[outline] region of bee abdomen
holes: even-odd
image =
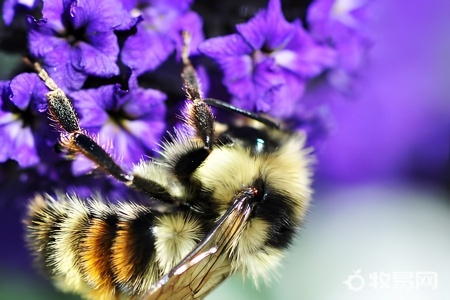
[[[56,200],[48,196],[37,196],[31,204],[27,224],[27,238],[33,252],[57,286],[63,290],[78,293],[89,299],[118,299],[124,296],[135,296],[144,293],[163,275],[164,270],[173,267],[161,264],[175,264],[194,247],[203,234],[203,230],[198,221],[187,213],[179,213],[172,215],[158,215],[143,205],[125,203],[114,205],[92,200],[85,202],[75,197],[63,196]],[[187,225],[180,228],[180,223],[177,219],[183,219]],[[174,255],[179,258],[167,259]]]
[[[134,295],[142,293],[158,280],[162,273],[156,261],[155,244],[155,237],[153,233],[153,228],[155,225],[155,214],[146,207],[134,204],[121,204],[119,207],[117,229],[115,238],[111,250],[111,254],[110,261],[116,285],[123,293]]]

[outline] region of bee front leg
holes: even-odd
[[[60,142],[63,147],[73,154],[82,154],[93,162],[106,173],[130,187],[144,192],[156,199],[168,203],[174,203],[178,202],[167,190],[165,186],[160,183],[144,177],[139,174],[130,174],[124,171],[113,159],[95,140],[91,138],[87,132],[80,127],[78,118],[72,103],[65,93],[38,63],[34,63],[33,65],[39,76],[50,90],[46,95],[50,118],[55,123],[61,134]]]

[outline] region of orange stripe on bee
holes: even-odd
[[[136,295],[142,293],[152,285],[162,275],[155,260],[155,238],[152,232],[154,214],[144,207],[133,205],[132,210],[127,210],[130,208],[122,205],[122,212],[118,226],[117,234],[112,249],[111,263],[116,283],[120,290],[128,294]]]
[[[117,299],[121,296],[116,290],[114,282],[114,278],[110,263],[113,242],[116,234],[117,215],[110,215],[105,218],[92,218],[89,226],[84,233],[84,237],[81,242],[80,263],[85,279],[93,289],[91,295],[93,299]]]

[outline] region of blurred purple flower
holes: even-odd
[[[354,94],[357,101],[349,101],[335,90],[322,86],[322,95],[316,95],[315,99],[322,99],[328,102],[335,118],[336,131],[326,139],[326,147],[318,156],[319,166],[317,174],[334,183],[338,182],[355,183],[374,181],[404,180],[418,176],[425,182],[435,185],[450,178],[449,173],[450,91],[448,81],[450,70],[448,63],[450,19],[446,15],[450,8],[450,1],[412,1],[407,4],[395,1],[371,1],[369,9],[371,22],[355,23],[354,33],[364,32],[364,26],[370,25],[370,36],[377,37],[370,50],[370,61],[357,81],[359,87]],[[361,11],[357,11],[356,20],[360,20]],[[355,16],[355,11],[348,16]]]
[[[10,159],[16,160],[21,167],[28,167],[37,164],[40,160],[38,152],[39,144],[43,143],[46,136],[44,133],[49,128],[45,126],[46,119],[46,115],[42,113],[45,109],[45,95],[46,89],[36,74],[24,73],[15,77],[9,82],[2,82],[0,85],[1,90],[0,107],[0,135],[2,142],[0,149],[0,163]]]
[[[317,41],[325,45],[329,45],[335,49],[337,54],[337,66],[328,73],[328,79],[332,85],[342,91],[348,91],[352,75],[355,75],[361,68],[365,60],[371,42],[364,29],[367,19],[366,13],[368,0],[316,0],[309,8],[307,16],[311,34]]]
[[[12,22],[15,16],[16,12],[16,10],[23,9],[27,11],[31,10],[41,1],[31,0],[5,0],[3,4],[3,9],[2,7],[3,15],[3,20],[6,25],[9,26]]]
[[[99,144],[104,146],[113,156],[120,155],[120,163],[129,168],[156,147],[161,135],[165,129],[165,113],[166,109],[164,102],[166,95],[158,90],[138,88],[137,84],[130,84],[130,91],[126,92],[120,89],[119,85],[109,85],[94,89],[81,90],[70,94],[76,110],[80,116],[80,125],[96,137]],[[91,169],[94,165],[81,157],[74,162],[73,168],[74,174],[81,174]]]
[[[291,23],[287,22],[282,14],[280,0],[270,0],[266,10],[262,10],[248,22],[236,26],[238,33],[222,37],[218,37],[210,39],[201,44],[199,48],[201,52],[211,57],[219,63],[224,73],[224,82],[232,96],[232,104],[248,110],[270,112],[273,116],[285,118],[291,116],[304,90],[307,79],[317,75],[334,64],[334,53],[331,48],[318,45],[302,27],[301,23],[298,19]]]
[[[325,104],[317,105],[310,107],[301,103],[296,108],[294,116],[289,123],[291,128],[295,128],[296,130],[300,130],[306,133],[308,146],[312,146],[316,149],[321,148],[325,140],[333,130],[334,126],[334,120],[331,112],[329,106]]]
[[[103,77],[109,77],[119,74],[119,68],[116,63],[119,53],[119,47],[114,30],[126,30],[132,27],[136,22],[123,7],[119,0],[88,0],[84,1],[70,0],[49,0],[44,3],[43,12],[43,19],[38,21],[29,16],[29,50],[34,57],[42,60],[51,77],[57,82],[60,87],[66,90],[77,90],[82,86],[88,75]]]
[[[136,75],[140,75],[145,72],[154,70],[172,54],[175,50],[179,52],[182,44],[181,31],[184,30],[188,31],[192,34],[191,49],[191,56],[197,53],[197,47],[204,39],[202,28],[202,20],[198,14],[189,10],[190,0],[173,0],[169,1],[155,0],[148,1],[124,1],[125,6],[129,8],[134,16],[142,15],[143,20],[137,26],[137,32],[126,40],[121,55],[122,61],[134,71]]]

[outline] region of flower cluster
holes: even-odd
[[[326,69],[334,66],[335,56],[332,48],[318,44],[303,28],[299,19],[291,23],[286,21],[281,10],[281,4],[279,0],[269,2],[268,8],[260,11],[257,15],[244,24],[240,24],[236,26],[238,33],[222,37],[216,37],[204,42],[200,47],[201,52],[211,57],[219,63],[224,73],[224,83],[232,96],[232,103],[251,111],[271,112],[276,117],[290,117],[303,94],[308,80],[318,75]]]
[[[282,120],[294,130],[303,129],[310,133],[311,141],[327,132],[328,115],[323,108],[323,103],[311,104],[304,101],[311,85],[326,84],[328,78],[332,85],[342,90],[361,64],[368,42],[355,23],[363,20],[353,13],[364,6],[344,6],[344,0],[317,0],[300,16],[289,21],[284,17],[281,0],[270,0],[267,5],[246,21],[231,28],[218,19],[204,17],[206,3],[189,0],[62,0],[30,1],[8,0],[3,3],[3,26],[13,35],[26,41],[27,48],[19,51],[21,55],[41,64],[72,101],[80,119],[80,125],[99,141],[126,170],[145,156],[153,155],[164,132],[175,124],[172,112],[183,100],[180,77],[181,30],[189,31],[192,36],[191,51],[196,67],[207,70],[202,76],[206,85],[211,82],[214,96],[246,110],[265,113]],[[9,68],[10,76],[0,83],[0,137],[2,144],[0,151],[0,178],[7,177],[8,169],[3,166],[15,164],[9,178],[21,178],[21,184],[35,187],[34,191],[52,189],[79,189],[94,167],[86,159],[78,158],[70,162],[54,151],[59,134],[49,126],[45,94],[49,91],[39,77],[29,69],[24,73],[26,64],[20,63]],[[227,32],[222,35],[205,37],[204,32]],[[241,6],[246,4],[231,1],[229,5]],[[6,51],[12,47],[0,46]]]
[[[308,23],[310,26],[310,32],[314,39],[322,44],[332,46],[336,53],[336,61],[334,66],[327,75],[330,82],[333,86],[344,92],[350,88],[352,76],[356,75],[364,64],[367,50],[372,46],[370,39],[364,29],[367,17],[366,13],[368,1],[364,0],[323,0],[321,1],[315,1],[311,6],[308,12]]]

